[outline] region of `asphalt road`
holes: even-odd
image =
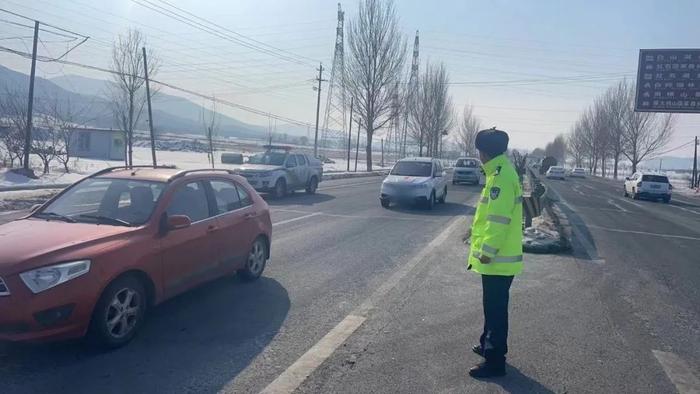
[[[623,200],[617,187],[599,180],[552,182],[552,189],[561,196],[578,234],[573,255],[525,255],[525,272],[514,281],[511,293],[511,323],[508,377],[481,381],[468,378],[467,368],[481,360],[468,349],[478,339],[482,324],[480,277],[465,270],[466,247],[461,242],[461,235],[470,222],[479,187],[449,186],[448,203],[429,211],[406,208],[381,209],[377,200],[380,178],[326,181],[314,197],[299,193],[284,200],[271,201],[274,226],[272,258],[262,280],[249,284],[227,277],[156,307],[143,332],[127,347],[108,353],[97,352],[79,342],[44,345],[0,345],[0,380],[3,393],[48,392],[84,393],[223,392],[257,393],[266,388],[303,393],[475,393],[511,392],[574,393],[586,392],[683,393],[698,389],[698,288],[698,260],[691,258],[700,250],[699,209],[689,201],[673,205]]]
[[[586,179],[547,182],[563,201],[564,210],[575,224],[574,231],[582,251],[580,258],[592,258],[600,268],[601,274],[597,287],[621,332],[629,334],[630,341],[640,348],[657,349],[675,353],[696,371],[700,371],[700,270],[700,199],[674,195],[670,204],[625,198],[623,194],[622,182],[590,177]]]
[[[430,241],[454,216],[469,214],[472,210],[464,202],[475,198],[478,188],[466,186],[450,187],[447,203],[431,211],[409,208],[382,209],[377,198],[381,178],[374,177],[323,182],[315,196],[297,193],[283,200],[270,200],[274,225],[272,255],[262,279],[249,285],[231,277],[223,279],[176,298],[155,309],[143,331],[128,347],[108,353],[96,353],[80,343],[63,343],[48,345],[0,345],[0,380],[3,393],[50,392],[215,392],[221,390],[240,392],[257,392],[273,380],[381,284],[403,262]],[[0,221],[22,214],[0,215]]]

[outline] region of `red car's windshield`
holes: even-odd
[[[38,212],[32,217],[69,221],[90,222],[114,225],[141,225],[149,219],[164,188],[166,183],[139,180],[101,178],[92,178],[79,183]]]

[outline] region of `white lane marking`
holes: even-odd
[[[597,191],[597,189],[588,185],[584,183],[581,183],[582,186],[591,190],[596,191]]]
[[[297,213],[301,213],[305,214],[312,213],[312,212],[300,210],[291,209],[287,209],[273,208],[272,207],[271,212],[280,212]]]
[[[700,215],[700,212],[695,211],[691,209],[686,208],[671,204],[668,204],[668,206],[676,208],[684,211],[698,215]]]
[[[388,293],[432,252],[447,240],[448,236],[457,230],[457,226],[465,226],[465,216],[460,216],[453,219],[451,224],[408,262],[397,271],[386,281],[368,298],[311,348],[265,388],[260,392],[267,394],[281,394],[291,393],[299,387],[310,375],[319,366],[360,327],[374,308],[376,302],[385,298]]]
[[[617,208],[623,212],[629,212],[621,206],[615,203],[613,199],[610,199],[608,200],[609,204],[610,204]]]
[[[356,186],[371,184],[376,184],[381,183],[376,181],[369,182],[353,183],[349,184],[345,184],[333,186],[323,187],[317,189],[317,191],[321,191],[328,190],[343,188],[349,187]]]
[[[27,210],[16,210],[12,211],[0,212],[0,216],[3,216],[15,214],[19,214],[25,212],[29,213],[28,212]]]
[[[630,204],[639,208],[645,208],[644,206],[640,204],[626,199],[615,197],[618,201],[623,202]]]
[[[652,350],[653,354],[662,367],[664,371],[676,388],[679,394],[700,394],[700,379],[694,375],[693,370],[679,357],[676,354],[657,350]]]
[[[655,233],[640,231],[628,230],[618,229],[595,225],[589,224],[588,227],[601,230],[613,232],[635,234],[653,236],[665,238],[673,238],[689,240],[700,241],[700,237],[696,237],[680,235],[676,235],[659,233]]]
[[[363,324],[366,318],[361,316],[349,315],[303,355],[291,366],[260,392],[262,394],[291,393],[303,383],[312,372],[317,368],[355,331]]]
[[[289,223],[300,220],[323,214],[320,212],[315,212],[317,213],[313,213],[306,215],[302,216],[281,221],[280,222],[276,222],[272,224],[273,227],[276,226]]]

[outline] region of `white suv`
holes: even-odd
[[[380,194],[380,202],[383,207],[388,208],[392,202],[397,203],[424,203],[428,209],[432,209],[436,202],[444,203],[447,195],[447,177],[440,161],[432,158],[419,157],[401,159],[395,164],[390,173],[381,185]]]
[[[625,197],[631,196],[635,199],[643,198],[663,200],[665,203],[669,203],[671,199],[671,193],[672,187],[667,176],[654,174],[646,174],[641,172],[637,172],[630,177],[625,177],[624,192]]]
[[[546,173],[546,177],[549,179],[558,179],[565,180],[566,178],[566,171],[564,167],[558,166],[553,166],[548,169]]]

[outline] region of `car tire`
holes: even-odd
[[[629,197],[629,194],[627,192],[626,187],[623,188],[624,197]]]
[[[426,202],[426,207],[428,210],[432,210],[434,208],[436,200],[434,191],[432,191],[429,197]]]
[[[318,181],[317,177],[313,176],[309,181],[306,188],[306,193],[309,194],[315,194],[316,191],[318,187]]]
[[[447,188],[445,185],[444,189],[443,194],[439,200],[440,203],[443,204],[446,202],[447,192]]]
[[[268,248],[264,238],[258,237],[253,243],[246,260],[244,268],[240,269],[238,272],[244,281],[253,281],[259,279],[264,270],[268,256]]]
[[[380,199],[380,203],[383,208],[389,208],[390,206],[390,200],[386,199]]]
[[[283,198],[287,193],[287,187],[286,182],[283,178],[279,178],[275,184],[273,192],[275,198]]]
[[[95,306],[92,317],[88,335],[90,340],[98,346],[106,348],[117,348],[125,345],[132,340],[144,322],[148,306],[148,300],[143,282],[135,276],[127,275],[118,278],[108,285]]]
[[[632,198],[635,200],[639,200],[640,197],[639,196],[636,192],[634,188],[632,191]]]

